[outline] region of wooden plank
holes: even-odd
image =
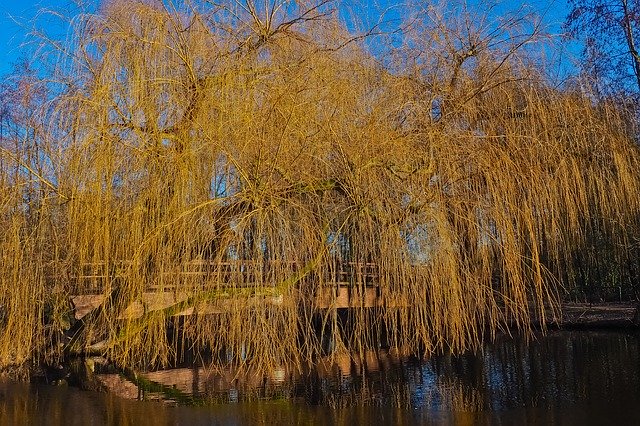
[[[355,288],[340,285],[342,286],[330,287],[324,286],[319,289],[316,299],[316,306],[321,309],[336,308],[367,308],[381,306],[381,300],[378,295],[377,289],[373,287]]]
[[[269,304],[279,306],[293,302],[293,298],[282,295],[275,296],[254,296],[242,298],[230,298],[222,297],[217,301],[201,302],[178,313],[174,316],[183,316],[196,314],[212,314],[228,312],[229,308],[235,305],[228,301],[239,302],[244,306]],[[168,292],[146,292],[142,294],[142,300],[131,303],[117,318],[120,319],[134,319],[139,318],[147,312],[160,310],[168,308],[189,298],[193,294],[184,292],[180,293]],[[93,295],[76,295],[71,297],[73,303],[75,308],[75,318],[80,319],[96,308],[100,306],[105,299],[105,295],[95,294]]]
[[[80,319],[99,306],[103,302],[105,298],[105,294],[99,294],[97,295],[78,295],[70,297],[74,306],[75,312],[75,318]]]
[[[410,306],[409,302],[403,298],[386,296],[382,297],[377,287],[367,286],[354,287],[347,283],[333,283],[329,285],[320,286],[316,294],[314,302],[316,307],[322,309],[341,308],[355,308],[390,307],[397,308]],[[138,318],[146,312],[164,309],[183,301],[200,290],[198,286],[188,288],[184,286],[159,286],[149,286],[142,296],[141,300],[133,303],[121,314],[120,318]],[[257,296],[221,297],[220,301],[203,303],[179,313],[178,315],[190,315],[196,312],[202,314],[225,312],[224,308],[220,306],[223,302],[244,300],[246,304],[254,304],[269,303],[275,305],[281,305],[285,303],[294,303],[298,298],[295,291],[290,291],[288,296]],[[78,320],[100,305],[104,299],[104,295],[96,294],[85,294],[72,297],[75,309],[75,315]],[[247,288],[270,288],[253,282],[235,286],[228,286],[229,290]],[[224,292],[224,286],[219,289]]]

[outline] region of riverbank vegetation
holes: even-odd
[[[580,80],[558,86],[548,75],[549,40],[534,14],[477,12],[457,4],[438,8],[424,5],[405,10],[398,31],[345,22],[335,2],[173,2],[115,0],[102,3],[97,10],[71,16],[68,39],[43,45],[41,65],[24,67],[4,86],[0,167],[0,367],[27,367],[93,348],[124,368],[151,368],[181,361],[184,352],[206,355],[215,361],[268,369],[284,363],[298,365],[346,348],[360,352],[383,345],[422,354],[470,348],[508,326],[530,332],[532,316],[549,320],[561,300],[610,297],[637,298],[640,267],[638,113],[627,103],[596,99]],[[343,281],[357,305],[372,283],[357,271],[361,265],[369,269],[380,305],[338,310],[335,293],[327,300],[318,296]],[[103,294],[100,305],[80,321],[73,315],[75,295]],[[145,307],[144,294],[151,291],[185,295],[178,302],[153,310]],[[139,314],[127,314],[137,302]]]

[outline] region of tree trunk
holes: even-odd
[[[623,14],[624,12],[623,21],[623,27],[627,44],[631,57],[639,93],[640,91],[640,54],[637,50],[634,35],[632,24],[631,15],[632,11],[629,10],[628,5],[628,0],[622,0]]]

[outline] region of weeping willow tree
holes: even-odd
[[[594,237],[610,241],[610,257],[629,272],[639,264],[628,248],[638,242],[638,154],[626,116],[614,106],[595,105],[585,93],[556,89],[532,66],[542,30],[526,15],[473,19],[467,10],[451,15],[432,7],[414,8],[401,40],[382,48],[383,36],[372,54],[368,38],[347,29],[330,2],[287,2],[170,3],[116,0],[103,3],[97,12],[76,15],[67,44],[61,47],[53,91],[31,117],[33,132],[18,131],[2,140],[0,186],[0,333],[0,366],[23,365],[34,360],[49,360],[102,341],[101,351],[120,366],[150,368],[181,359],[183,348],[212,354],[214,360],[266,369],[279,364],[312,362],[325,353],[324,340],[330,336],[334,350],[364,351],[382,344],[425,354],[438,350],[460,351],[509,326],[529,332],[532,316],[545,320],[582,271],[576,260]],[[338,316],[335,292],[327,305],[317,302],[347,264],[373,264],[380,307],[354,308]],[[71,324],[74,295],[103,294],[102,303],[81,321]],[[177,296],[161,309],[151,309],[143,295],[150,290]],[[353,298],[364,297],[368,283],[353,272],[349,278]],[[189,273],[194,265],[207,265],[206,273]],[[189,311],[177,328],[174,314]]]

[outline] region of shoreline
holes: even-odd
[[[537,316],[532,316],[530,324],[534,330],[576,330],[585,331],[602,329],[613,330],[628,330],[635,331],[640,329],[640,304],[636,302],[600,302],[596,303],[580,302],[567,302],[561,304],[557,310],[558,316],[553,319],[553,309],[545,306],[546,318],[552,318],[543,325]],[[11,366],[0,370],[0,379],[15,379],[20,380],[27,377],[44,376],[46,381],[56,382],[60,379],[68,379],[69,375],[74,378],[79,388],[101,388],[93,379],[93,365],[87,366],[77,360],[95,358],[96,354],[85,354],[84,356],[77,354],[65,368],[55,371],[46,367],[40,371],[35,371],[25,374],[24,366]],[[510,324],[505,331],[517,331],[519,327],[515,324]],[[55,378],[47,378],[52,372],[54,376],[60,376]],[[47,369],[49,374],[43,372]]]
[[[559,318],[550,320],[546,324],[547,327],[559,328],[577,328],[581,329],[598,328],[620,328],[624,329],[640,327],[640,306],[638,302],[601,302],[597,303],[579,302],[562,303],[559,309],[560,314]],[[538,327],[542,326],[538,318],[532,318],[532,324]],[[552,317],[550,309],[547,309],[548,317]]]

